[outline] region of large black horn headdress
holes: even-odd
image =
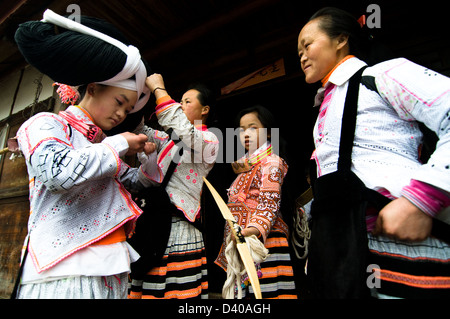
[[[71,86],[78,86],[92,83],[96,83],[124,88],[136,91],[139,98],[132,112],[140,110],[148,101],[150,92],[145,85],[145,79],[151,72],[146,63],[142,60],[138,49],[129,44],[121,32],[108,22],[91,17],[81,16],[79,23],[59,15],[50,10],[46,10],[42,21],[29,21],[20,25],[15,35],[15,39],[21,52],[27,61],[41,72],[47,75],[55,81]]]

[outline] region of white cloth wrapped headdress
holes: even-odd
[[[51,23],[60,27],[98,38],[120,49],[127,55],[127,59],[122,71],[110,79],[96,83],[111,86],[118,87],[130,90],[136,91],[138,95],[138,100],[131,113],[139,111],[147,102],[150,96],[150,90],[146,87],[145,82],[147,75],[147,71],[140,54],[139,50],[135,47],[131,45],[127,45],[107,35],[67,18],[57,14],[48,9],[44,12],[42,22]],[[135,80],[130,79],[134,74]]]

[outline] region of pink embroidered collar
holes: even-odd
[[[69,106],[66,111],[59,112],[59,116],[65,119],[70,125],[72,127],[84,135],[87,139],[93,143],[98,143],[102,141],[106,136],[103,132],[100,127],[96,126],[93,122],[89,114],[79,106]]]

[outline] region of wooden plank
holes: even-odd
[[[258,70],[226,86],[221,89],[221,94],[223,95],[228,94],[234,91],[242,89],[248,87],[286,75],[283,59],[279,59],[273,63]]]
[[[29,213],[29,204],[28,197],[22,197],[11,200],[0,200],[0,266],[0,298],[9,298],[11,292],[14,286],[15,280],[18,273],[22,247],[27,231],[27,224]]]

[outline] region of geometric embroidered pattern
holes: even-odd
[[[431,288],[450,289],[450,277],[436,276],[418,276],[401,273],[382,269],[378,269],[374,268],[375,273],[375,277],[382,280],[393,282],[410,286],[421,288]]]

